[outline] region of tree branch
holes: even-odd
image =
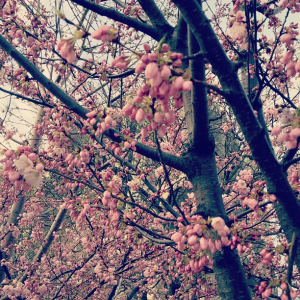
[[[3,36],[0,35],[0,47],[6,52],[14,59],[27,71],[31,74],[34,79],[35,79],[63,103],[67,106],[66,107],[72,111],[85,120],[87,119],[86,115],[89,111],[83,107],[79,104],[63,91],[55,84],[45,76],[27,59],[8,42],[6,40]],[[137,152],[156,161],[160,161],[159,158],[159,154],[157,150],[138,142],[135,144]],[[179,170],[183,170],[184,166],[184,162],[182,158],[165,152],[163,152],[162,156],[166,164]],[[119,143],[123,141],[121,138],[122,134],[112,129],[105,131],[105,135],[112,139],[114,141]],[[96,123],[94,128],[97,128]]]
[[[138,1],[156,29],[159,31],[167,33],[173,30],[173,28],[167,21],[162,13],[153,0],[138,0]]]
[[[166,33],[160,31],[153,27],[141,22],[136,19],[127,16],[112,9],[101,6],[86,0],[71,0],[71,2],[75,3],[100,15],[105,16],[114,20],[130,26],[150,36],[156,40],[160,40],[163,36]]]

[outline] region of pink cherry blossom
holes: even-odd
[[[123,70],[127,69],[128,65],[130,61],[127,56],[119,56],[115,58],[112,62],[111,66],[114,67],[119,68],[117,69]]]
[[[41,172],[40,172],[36,170],[32,169],[24,172],[23,177],[24,178],[26,183],[32,186],[37,187],[42,183],[42,176]]]
[[[32,160],[29,159],[26,155],[22,154],[19,159],[14,161],[14,164],[20,173],[21,174],[23,175],[24,173],[25,172],[30,170],[33,169],[33,164]]]
[[[212,219],[211,225],[214,229],[218,230],[222,230],[224,228],[225,224],[224,220],[220,217],[216,217]]]
[[[153,62],[152,62],[148,64],[145,70],[145,77],[148,79],[154,78],[158,72],[159,72],[157,63]]]
[[[95,39],[100,40],[104,42],[115,40],[118,36],[118,33],[116,29],[112,27],[106,25],[102,25],[104,26],[99,27],[99,29],[91,34],[91,37]]]

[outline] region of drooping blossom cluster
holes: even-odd
[[[73,37],[68,39],[63,39],[58,42],[57,49],[60,53],[61,56],[65,59],[71,64],[71,63],[75,62],[76,58],[75,50],[74,47],[75,43],[77,40],[82,38],[86,33],[83,31],[76,31]]]
[[[20,189],[28,190],[30,186],[38,187],[42,182],[42,174],[44,167],[42,163],[40,163],[38,156],[34,153],[30,147],[26,146],[19,146],[17,151],[10,150],[6,150],[4,153],[5,158],[1,159],[1,162],[5,164],[3,170],[5,176],[8,176],[9,181],[13,184]]]
[[[287,78],[288,77],[292,77],[296,76],[296,74],[300,75],[300,61],[299,57],[298,60],[294,59],[295,50],[294,45],[294,43],[297,39],[298,34],[299,36],[299,31],[295,29],[298,27],[292,24],[291,24],[289,28],[287,29],[287,33],[281,36],[280,41],[280,42],[284,44],[287,50],[285,54],[282,56],[281,61],[284,66],[285,64]]]
[[[266,299],[272,295],[273,291],[276,293],[276,289],[280,288],[281,290],[281,294],[280,299],[285,300],[289,299],[287,292],[288,286],[291,299],[296,299],[298,294],[296,290],[292,288],[285,276],[281,276],[283,277],[279,278],[269,281],[270,282],[265,281],[261,281],[259,285],[255,289],[257,290],[256,295],[260,296],[263,298],[261,299]],[[272,251],[268,251],[267,249],[263,249],[260,253],[260,254],[263,258],[262,264],[266,266],[267,265],[271,264],[271,262],[273,258],[275,253]],[[282,245],[279,246],[283,248],[281,251],[282,252],[286,250]]]
[[[229,28],[230,36],[236,41],[237,41],[241,49],[246,50],[248,49],[248,36],[246,26],[246,21],[245,12],[240,10],[238,10],[238,7],[236,3],[235,6],[231,13],[231,19],[229,24]]]
[[[283,126],[277,126],[272,129],[271,133],[271,135],[276,136],[277,136],[276,142],[280,143],[284,142],[286,147],[289,149],[293,149],[297,147],[299,145],[298,144],[297,140],[300,135],[300,119],[299,112],[298,108],[297,110],[289,108],[283,108],[280,117],[280,121],[282,125]]]
[[[171,238],[177,245],[177,249],[181,251],[187,251],[190,258],[189,263],[184,266],[185,270],[187,271],[191,270],[197,272],[201,270],[206,264],[212,266],[213,262],[212,256],[217,250],[221,251],[223,245],[228,247],[231,243],[228,237],[230,231],[221,217],[216,217],[207,221],[200,216],[193,216],[190,220],[194,222],[192,224],[185,226],[181,223],[179,223],[179,230],[172,235]],[[177,221],[183,221],[183,217],[179,217]],[[182,263],[176,265],[181,268]]]
[[[87,33],[87,32],[81,30],[81,31],[77,30],[79,31],[75,31],[74,37],[66,39],[63,39],[58,42],[57,49],[60,53],[61,56],[69,62],[67,63],[72,63],[76,61],[76,56],[74,46],[77,40],[81,39],[88,34]],[[111,41],[116,39],[118,36],[118,31],[112,27],[105,25],[103,25],[96,31],[91,34],[91,37],[97,40],[101,40],[103,42]]]
[[[138,74],[144,73],[145,77],[145,81],[141,88],[138,89],[134,98],[129,100],[127,104],[123,107],[123,111],[124,115],[129,117],[131,121],[136,121],[142,125],[141,134],[144,139],[150,131],[156,130],[161,137],[165,135],[167,126],[175,121],[175,114],[173,108],[180,108],[183,104],[182,94],[191,90],[193,85],[189,75],[183,72],[180,68],[182,64],[183,55],[179,53],[172,53],[168,44],[162,44],[155,52],[151,52],[151,48],[148,44],[144,44],[144,49],[146,53],[140,56],[140,61],[134,70]],[[113,65],[122,69],[130,62],[123,56],[117,58],[113,61]]]

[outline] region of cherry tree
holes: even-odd
[[[300,257],[300,227],[298,146],[300,133],[299,89],[300,60],[298,24],[293,21],[300,11],[300,3],[292,0],[258,1],[254,0],[214,1],[94,0],[47,1],[0,0],[1,93],[4,103],[4,111],[1,123],[1,166],[0,293],[1,299],[163,299],[294,299],[298,297]],[[32,122],[30,110],[36,114],[36,121]]]

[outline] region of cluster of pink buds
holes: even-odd
[[[261,297],[263,298],[267,298],[271,296],[272,294],[272,287],[268,286],[268,282],[266,281],[262,281],[259,286],[258,289],[259,293],[261,293]]]
[[[78,216],[76,221],[79,222],[81,222],[85,220],[86,213],[90,210],[90,205],[88,203],[84,203],[86,204],[83,204],[83,209]]]
[[[259,208],[258,203],[258,201],[256,199],[252,198],[250,198],[246,197],[243,202],[243,205],[244,207],[247,206],[256,212],[257,212]]]
[[[263,249],[260,253],[260,254],[263,258],[262,264],[265,265],[269,265],[271,262],[274,255],[274,253],[267,250],[268,249]]]
[[[283,35],[280,39],[281,42],[285,44],[286,48],[288,49],[286,53],[282,57],[281,61],[286,67],[286,73],[287,77],[292,77],[296,75],[298,73],[300,76],[300,58],[296,61],[293,60],[294,53],[295,51],[293,46],[294,42],[294,41],[298,39],[296,38],[299,33],[297,30],[293,30],[293,28],[290,28],[289,32]]]
[[[68,39],[63,39],[58,42],[57,49],[60,53],[61,57],[62,57],[67,60],[67,62],[71,64],[71,63],[75,62],[76,58],[75,49],[74,50],[74,45],[77,40],[82,38],[86,33],[87,32],[81,31],[76,31],[73,37]]]
[[[115,270],[115,268],[109,267],[108,269],[104,271],[101,264],[97,264],[95,268],[94,269],[95,273],[97,274],[99,278],[103,279],[104,281],[110,284],[115,285],[117,284],[117,280],[116,282],[115,277],[113,274]]]
[[[80,157],[80,159],[83,163],[88,164],[90,160],[90,156],[88,151],[86,150],[82,150],[79,155]]]
[[[283,300],[288,299],[288,297],[286,293],[288,287],[287,283],[283,281],[282,283],[281,281],[280,288],[281,288],[283,292],[282,291],[281,298]],[[290,287],[290,296],[292,299],[296,299],[298,294],[297,292]]]
[[[118,30],[110,26],[104,25],[103,25],[96,31],[91,34],[91,37],[95,39],[100,40],[103,42],[112,41],[118,38]]]
[[[297,139],[300,135],[300,128],[294,128],[290,130],[285,130],[287,131],[282,132],[283,128],[281,127],[274,127],[272,130],[271,135],[278,136],[276,141],[280,143],[283,141],[288,149],[293,149],[297,147],[298,143],[297,144]]]
[[[270,281],[270,283],[269,283],[266,281],[262,281],[259,286],[256,287],[257,290],[256,295],[259,295],[263,298],[261,299],[267,299],[272,295],[273,289],[274,287],[275,289],[275,294],[276,292],[277,287],[279,287],[279,283],[273,286]],[[280,288],[282,291],[282,293],[280,299],[283,300],[288,300],[289,298],[286,293],[288,286],[286,282],[282,281],[280,284]],[[295,299],[297,296],[297,292],[292,289],[290,289],[290,295],[292,299]]]
[[[93,125],[97,124],[96,136],[98,136],[104,132],[104,131],[108,130],[112,127],[115,127],[117,123],[116,122],[110,115],[106,115],[102,122],[99,122],[97,123],[97,116],[101,117],[102,116],[104,115],[104,112],[100,112],[100,113],[94,110],[86,114],[87,118],[88,116],[87,123]]]
[[[202,257],[195,257],[198,255],[193,255],[194,258],[190,260],[190,267],[192,270],[202,268],[209,260],[206,256],[211,257],[217,250],[220,251],[222,250],[222,245],[229,246],[230,242],[228,238],[230,231],[222,218],[218,217],[212,219],[209,225],[201,216],[195,216],[191,218],[193,218],[194,224],[191,224],[185,227],[182,223],[179,223],[179,231],[174,233],[171,238],[177,245],[177,249],[181,251],[185,248],[189,249],[190,254],[194,254],[200,251]]]
[[[194,84],[190,80],[189,75],[185,75],[180,68],[182,64],[182,54],[170,52],[170,47],[166,44],[161,45],[156,52],[151,52],[149,44],[144,44],[144,49],[146,53],[140,56],[141,62],[136,66],[135,73],[140,73],[145,72],[145,77],[146,81],[142,87],[138,89],[136,95],[131,102],[124,106],[122,110],[125,116],[129,116],[131,121],[136,121],[144,125],[141,133],[143,138],[147,136],[148,132],[156,130],[161,137],[165,135],[167,126],[175,121],[175,113],[170,107],[170,98],[174,99],[174,108],[180,108],[183,103],[182,94],[191,90]]]
[[[1,162],[5,164],[3,169],[4,175],[8,176],[9,181],[14,184],[18,188],[28,190],[30,186],[38,187],[42,182],[42,172],[44,168],[43,164],[39,162],[39,160],[36,154],[32,152],[32,149],[28,146],[19,146],[17,151],[10,150],[6,150],[4,153],[5,158],[1,159]]]
[[[279,143],[284,142],[286,147],[289,149],[293,149],[297,147],[298,143],[297,144],[297,139],[300,135],[300,125],[299,110],[284,108],[282,111],[280,118],[280,122],[284,125],[282,126],[277,126],[272,129],[271,134],[273,136],[278,136],[276,140]]]
[[[66,40],[60,40],[57,46],[57,49],[60,53],[61,57],[67,60],[67,62],[71,64],[71,63],[75,62],[76,58],[76,56],[74,46],[72,39],[68,39]]]
[[[117,204],[117,199],[112,198],[111,196],[111,192],[107,191],[106,190],[103,194],[102,202],[104,206],[108,206],[111,210],[114,210],[116,208]]]
[[[112,62],[111,66],[114,67],[119,68],[117,69],[123,70],[127,69],[128,65],[129,65],[130,61],[127,56],[119,56],[115,58]]]

